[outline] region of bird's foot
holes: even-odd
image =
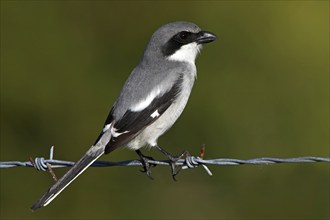
[[[150,164],[149,162],[150,160],[154,160],[154,158],[147,156],[144,155],[140,150],[136,150],[136,153],[139,155],[140,159],[141,162],[143,166],[143,170],[139,170],[142,172],[146,173],[146,174],[149,178],[153,180],[153,177],[151,175],[151,167],[155,167],[157,165],[155,164]]]
[[[182,168],[181,166],[177,166],[176,163],[178,160],[186,158],[186,157],[191,155],[190,154],[188,151],[184,151],[181,155],[177,156],[173,156],[173,155],[166,151],[162,148],[158,146],[156,146],[158,150],[166,156],[169,160],[170,165],[172,174],[172,177],[174,181],[177,181],[176,176],[180,171]]]
[[[190,155],[191,154],[187,151],[184,151],[181,155],[177,156],[171,156],[173,155],[168,156],[168,158],[170,162],[171,169],[172,175],[173,180],[176,181],[177,181],[176,176],[181,170],[182,168],[182,166],[178,166],[177,167],[176,162],[181,159],[185,159],[186,157]]]

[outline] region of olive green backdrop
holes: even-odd
[[[204,29],[216,33],[219,38],[216,42],[205,46],[197,60],[198,78],[185,112],[172,129],[160,139],[160,145],[176,155],[186,149],[198,156],[201,144],[206,144],[206,158],[235,158],[246,159],[260,157],[329,156],[329,1],[164,1],[160,2],[146,1],[1,1],[1,161],[15,160],[26,161],[31,156],[48,156],[49,146],[55,145],[55,158],[75,161],[93,144],[113,103],[130,72],[138,62],[151,35],[159,26],[172,21],[185,20],[194,22]],[[329,164],[290,164],[255,166],[209,166],[215,176],[210,177],[201,168],[180,172],[177,183],[171,180],[169,167],[157,167],[152,170],[155,180],[150,180],[135,167],[91,168],[72,184],[50,205],[34,213],[28,209],[53,182],[49,174],[29,168],[1,169],[1,219],[329,219]],[[118,161],[138,158],[133,151],[121,149],[100,159]],[[164,159],[162,155],[152,150],[144,152],[158,159]],[[54,170],[60,177],[67,169],[63,168]]]

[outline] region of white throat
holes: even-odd
[[[197,55],[200,51],[202,47],[201,45],[196,43],[197,42],[193,42],[182,46],[182,47],[173,54],[167,57],[168,60],[175,61],[186,62],[194,64]]]

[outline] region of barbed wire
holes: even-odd
[[[309,156],[305,157],[285,158],[275,158],[267,157],[257,158],[245,160],[228,158],[212,159],[203,159],[204,154],[204,150],[202,147],[201,153],[201,157],[188,156],[184,159],[179,159],[176,163],[177,166],[181,166],[183,170],[184,169],[191,168],[195,168],[201,165],[210,176],[212,173],[206,165],[242,165],[246,164],[253,165],[264,165],[280,163],[302,163],[325,162],[330,162],[330,157],[319,157]],[[10,168],[22,166],[23,167],[32,167],[40,171],[51,171],[51,168],[69,167],[74,165],[75,162],[70,161],[58,160],[53,159],[54,146],[52,146],[50,150],[50,155],[48,160],[42,157],[37,157],[33,160],[31,157],[29,161],[24,162],[18,161],[0,161],[0,168]],[[127,160],[125,161],[116,162],[104,161],[96,161],[90,166],[95,167],[124,166],[144,166],[140,160]],[[154,160],[148,159],[148,163],[156,165],[170,165],[170,161],[166,160]]]

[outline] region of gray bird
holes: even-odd
[[[157,139],[172,126],[181,114],[186,105],[192,89],[196,76],[195,58],[201,49],[203,44],[215,41],[216,37],[212,32],[203,31],[195,24],[187,22],[174,22],[164,25],[155,31],[150,40],[139,63],[134,69],[125,83],[119,96],[113,106],[106,120],[102,131],[94,144],[71,169],[52,186],[31,208],[33,211],[43,206],[47,205],[96,160],[103,154],[108,154],[119,147],[126,146],[130,149],[135,150],[141,159],[146,174],[150,176],[150,165],[148,162],[149,157],[143,155],[139,149],[144,146],[154,147],[164,154],[171,162],[171,168],[173,177],[177,174],[178,170],[175,166],[175,162],[181,157],[175,157],[157,145]]]

